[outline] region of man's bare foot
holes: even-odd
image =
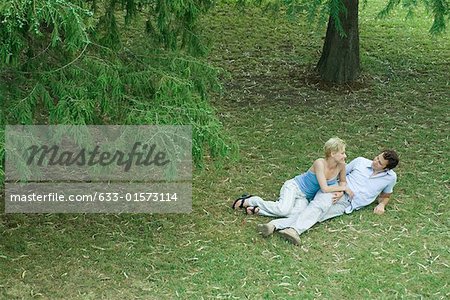
[[[275,227],[275,226],[269,223],[265,224],[259,224],[257,225],[258,231],[263,237],[267,237],[273,234],[276,228]]]
[[[300,240],[299,235],[295,229],[290,227],[288,228],[277,231],[281,234],[280,235],[295,245],[300,245]]]

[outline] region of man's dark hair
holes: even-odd
[[[383,158],[387,160],[388,162],[386,168],[387,169],[391,169],[395,168],[398,164],[399,162],[399,158],[397,153],[393,150],[384,150],[383,153]]]

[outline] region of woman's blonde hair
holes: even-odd
[[[337,152],[341,151],[345,148],[346,144],[343,140],[337,137],[332,137],[325,143],[324,148],[325,155],[326,157],[330,157],[332,152]]]

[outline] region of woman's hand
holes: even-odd
[[[332,193],[332,203],[334,204],[343,196],[344,192],[340,191],[342,192],[336,192]]]

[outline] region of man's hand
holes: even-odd
[[[332,193],[332,203],[334,204],[343,196],[344,192],[336,192]]]
[[[345,191],[346,195],[347,193],[351,200],[354,196],[354,195],[353,191],[349,188],[347,187]]]
[[[378,204],[374,209],[374,213],[378,215],[382,215],[385,211],[385,205],[382,203]]]

